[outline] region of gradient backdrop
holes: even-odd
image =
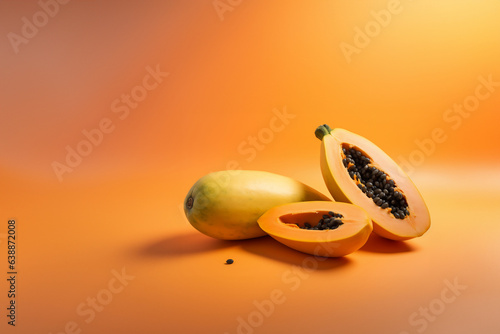
[[[495,0],[307,1],[102,1],[0,1],[0,169],[1,181],[0,223],[1,302],[1,333],[257,333],[499,333],[500,271],[500,208],[500,130],[500,2]],[[282,246],[268,237],[239,242],[221,242],[202,235],[189,225],[182,211],[182,200],[193,183],[207,172],[232,168],[264,170],[293,177],[327,194],[319,167],[319,142],[313,135],[315,127],[324,123],[361,134],[381,147],[407,170],[425,198],[432,216],[432,227],[423,237],[398,244],[373,237],[364,248],[344,258],[320,261]],[[7,220],[17,221],[17,326],[7,326]],[[228,257],[236,261],[231,267],[223,264]]]

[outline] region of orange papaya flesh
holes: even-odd
[[[259,227],[277,241],[294,249],[311,255],[327,257],[339,257],[347,255],[361,248],[366,242],[373,229],[371,218],[366,211],[357,206],[346,203],[319,201],[310,201],[282,205],[274,207],[264,213],[258,220]],[[318,229],[314,230],[305,228],[307,222],[314,227],[319,221],[324,220],[323,216],[328,216],[332,212],[342,215],[341,224],[333,228]]]
[[[371,215],[374,225],[374,232],[385,238],[396,240],[406,240],[423,235],[430,228],[430,214],[423,198],[414,184],[408,176],[385,152],[367,139],[363,137],[343,129],[330,129],[326,124],[316,129],[316,136],[322,140],[320,159],[322,173],[328,189],[335,200],[355,204],[365,209]]]

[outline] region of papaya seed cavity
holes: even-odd
[[[296,224],[299,228],[303,229],[312,230],[332,230],[337,228],[344,224],[342,220],[343,216],[342,214],[331,211],[327,214],[323,214],[321,219],[314,226],[307,222],[302,225]]]
[[[383,209],[389,208],[389,212],[397,219],[405,219],[409,214],[409,207],[405,196],[399,189],[394,180],[386,173],[373,165],[372,159],[363,153],[360,149],[348,144],[343,143],[342,146],[342,163],[350,177],[356,184],[359,189],[378,206]]]

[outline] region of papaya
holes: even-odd
[[[374,232],[383,237],[394,240],[405,240],[421,236],[430,228],[430,214],[422,196],[407,174],[380,148],[364,137],[340,128],[332,129],[327,124],[317,127],[315,133],[316,137],[321,140],[320,161],[322,174],[328,189],[335,200],[355,204],[365,209],[372,217]]]
[[[271,208],[258,219],[259,227],[277,241],[294,249],[311,255],[327,257],[339,257],[347,255],[357,250],[365,244],[373,229],[372,220],[365,210],[353,204],[337,202],[315,201],[286,204]]]
[[[308,186],[291,178],[263,171],[235,170],[226,170],[208,174],[199,179],[190,189],[184,201],[184,212],[191,225],[200,232],[217,239],[230,240],[248,239],[267,235],[258,225],[257,220],[262,214],[272,207],[290,202],[311,201],[315,200],[322,201],[332,201],[328,197]]]

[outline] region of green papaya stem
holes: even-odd
[[[324,136],[330,134],[330,133],[332,130],[327,124],[323,124],[323,125],[318,126],[315,131],[315,136],[320,140],[322,140]]]

